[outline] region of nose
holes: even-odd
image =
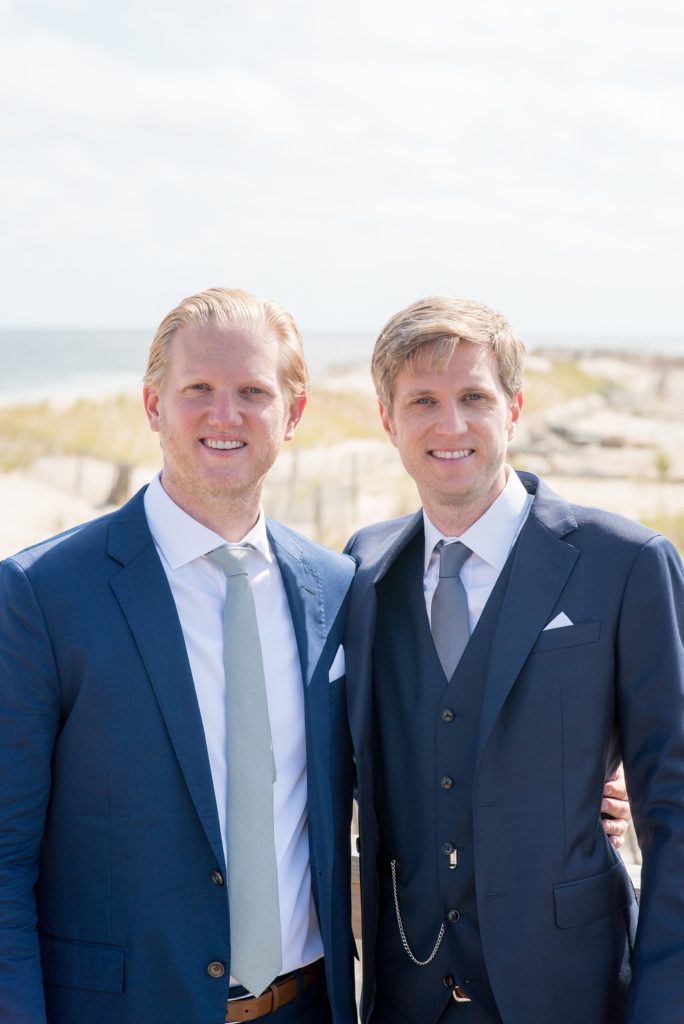
[[[220,391],[214,391],[213,399],[208,414],[208,422],[215,427],[225,428],[240,425],[242,420],[238,396],[228,390]]]
[[[462,402],[455,400],[448,403],[443,403],[440,409],[440,414],[438,421],[435,425],[435,430],[439,434],[452,436],[461,434],[467,430],[467,418],[465,414],[465,408]]]

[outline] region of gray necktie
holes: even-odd
[[[231,951],[231,973],[246,989],[258,996],[280,972],[282,960],[280,914],[274,837],[273,790],[275,771],[261,649],[253,596],[247,573],[253,548],[223,546],[208,554],[227,575],[227,588],[224,612],[224,663],[226,688],[228,791],[227,822],[228,886]]]
[[[440,564],[440,578],[434,594],[431,609],[431,625],[433,638],[438,655],[447,679],[451,678],[468,642],[469,636],[469,626],[467,596],[460,575],[462,566],[472,553],[468,547],[460,542],[455,542],[447,544],[442,541],[439,546]]]

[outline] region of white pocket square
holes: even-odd
[[[572,621],[564,612],[560,612],[544,627],[544,631],[573,625]]]
[[[342,645],[340,645],[337,651],[333,662],[329,672],[329,682],[332,682],[345,674],[345,660],[344,649]]]

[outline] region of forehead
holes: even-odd
[[[255,372],[279,376],[282,369],[282,346],[276,335],[268,328],[249,325],[208,323],[199,325],[188,325],[180,327],[170,339],[167,368],[173,373],[211,373]]]
[[[431,345],[418,350],[400,371],[397,377],[397,387],[402,389],[411,388],[421,384],[439,387],[440,383],[450,386],[466,385],[476,382],[503,390],[495,355],[489,347],[468,342],[462,341],[456,345],[451,353],[445,353],[437,347]]]

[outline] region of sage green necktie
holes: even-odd
[[[440,564],[438,585],[433,596],[431,611],[431,626],[434,643],[446,677],[450,680],[468,642],[470,633],[467,597],[460,575],[463,565],[473,552],[461,542],[445,543],[441,541],[439,547]]]
[[[227,832],[228,887],[232,976],[254,995],[260,995],[281,971],[282,957],[280,916],[274,835],[273,790],[275,771],[261,648],[254,601],[248,577],[248,565],[254,548],[225,545],[208,554],[226,574],[227,586],[224,613],[224,663],[226,686],[227,757],[228,773]]]

